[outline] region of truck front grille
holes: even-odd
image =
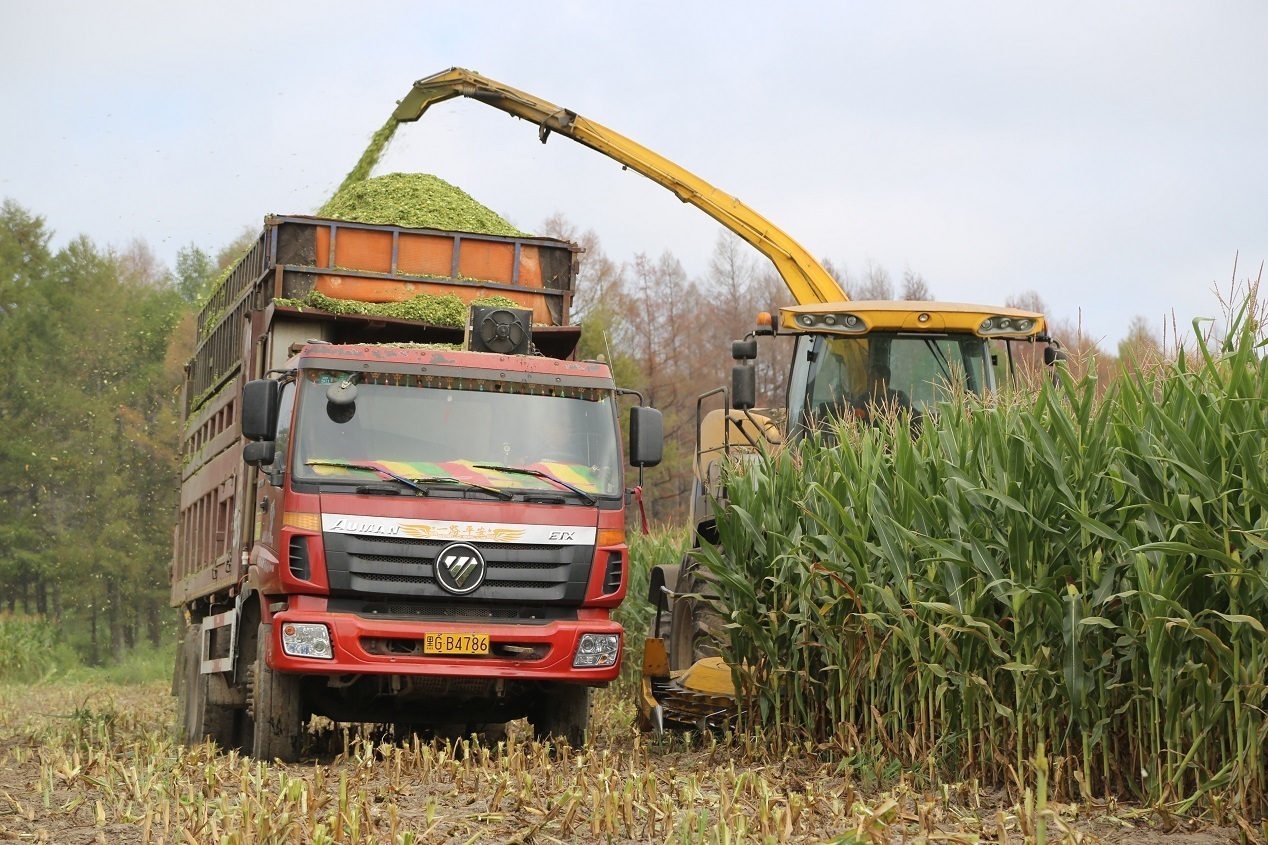
[[[393,596],[447,600],[451,602],[580,604],[586,594],[595,547],[522,544],[471,543],[483,556],[487,569],[484,583],[470,595],[456,596],[447,593],[436,581],[433,568],[436,557],[450,541],[327,533],[323,535],[331,596]]]
[[[539,604],[481,603],[475,601],[453,602],[454,596],[448,596],[448,600],[413,600],[394,597],[386,600],[362,597],[331,598],[328,602],[330,612],[351,613],[367,618],[436,620],[485,620],[497,622],[544,624],[556,620],[576,620],[578,615],[576,607],[556,606],[543,606]]]

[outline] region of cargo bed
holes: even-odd
[[[454,294],[465,303],[477,298],[501,295],[533,311],[533,323],[545,326],[567,326],[580,248],[566,241],[549,238],[521,238],[357,223],[305,216],[270,216],[258,241],[240,261],[201,312],[198,320],[200,339],[186,383],[185,412],[190,413],[225,383],[242,357],[242,325],[246,312],[263,309],[275,298],[297,299],[315,291],[333,298],[383,303],[407,300],[418,294]]]

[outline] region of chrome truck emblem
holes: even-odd
[[[447,592],[457,595],[464,595],[472,592],[484,582],[486,574],[486,564],[480,553],[474,546],[464,543],[454,543],[442,549],[436,559],[434,571],[437,582]]]

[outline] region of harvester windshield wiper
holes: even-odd
[[[933,356],[941,369],[949,384],[952,384],[952,379],[949,360],[946,356],[944,351],[938,346],[935,340],[925,337],[924,341]]]
[[[586,505],[591,506],[595,505],[597,501],[593,496],[570,483],[562,480],[550,473],[543,471],[529,468],[490,464],[475,464],[472,468],[492,470],[510,474],[526,475],[543,479],[551,482],[570,491],[580,497]]]

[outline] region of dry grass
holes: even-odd
[[[530,740],[525,727],[513,725],[508,741],[489,748],[472,742],[398,745],[328,726],[317,736],[325,751],[302,765],[266,765],[205,745],[186,750],[174,742],[174,701],[160,685],[0,687],[0,840],[70,843],[246,843],[702,842],[707,843],[1010,841],[1080,842],[1089,839],[1156,841],[1145,812],[1110,806],[1045,805],[1041,795],[1011,808],[969,783],[918,790],[900,773],[881,786],[883,764],[824,766],[797,749],[773,760],[752,743],[712,737],[674,737],[661,744],[633,730],[632,696],[614,687],[597,697],[595,731],[588,749],[553,749]],[[1232,840],[1235,830],[1196,832],[1187,828],[1177,837],[1195,843]]]

